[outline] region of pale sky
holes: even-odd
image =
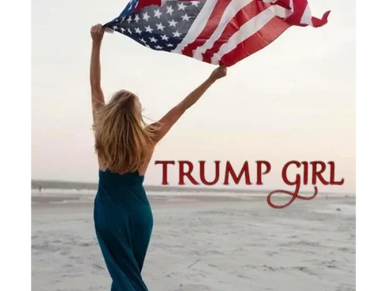
[[[267,159],[272,165],[272,171],[264,177],[262,189],[277,188],[282,184],[281,171],[284,164],[290,160],[307,161],[334,161],[336,165],[336,180],[345,179],[344,186],[320,186],[318,191],[355,192],[355,2],[347,0],[310,0],[313,15],[320,18],[326,10],[332,10],[328,24],[319,29],[295,27],[289,29],[269,46],[230,68],[227,77],[215,84],[197,104],[190,108],[157,148],[146,175],[145,184],[162,185],[162,167],[154,165],[154,160],[189,160],[199,168],[198,160],[208,160],[208,172],[213,168],[212,160],[222,160],[222,172],[225,162],[230,161],[237,171],[245,160],[251,165],[251,176],[255,177],[254,161]],[[126,4],[126,0],[99,1],[95,0],[56,0],[50,1],[32,0],[32,179],[44,179],[97,182],[98,176],[97,163],[93,148],[92,120],[88,77],[91,46],[90,26],[97,23],[105,23],[117,17]],[[154,51],[138,44],[129,38],[118,34],[105,34],[102,50],[102,84],[107,100],[117,90],[126,89],[137,93],[145,109],[144,114],[153,120],[158,119],[208,77],[215,66],[179,55]],[[171,185],[177,185],[177,167],[173,166],[168,174]],[[223,187],[221,181],[213,187]],[[301,188],[305,190],[311,189],[311,185]],[[213,173],[208,175],[209,180],[213,177]]]

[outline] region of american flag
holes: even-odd
[[[144,46],[154,50],[165,51],[180,54],[197,59],[201,61],[217,65],[231,66],[265,47],[272,42],[291,26],[308,26],[319,27],[327,23],[327,19],[330,11],[326,12],[321,19],[313,18],[307,0],[198,0],[194,1],[180,0],[130,0],[120,15],[110,22],[104,25],[105,28],[126,35]]]

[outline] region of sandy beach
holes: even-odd
[[[260,290],[273,291],[348,291],[355,290],[356,221],[355,198],[317,198],[311,201],[296,201],[288,208],[277,210],[269,207],[264,198],[243,198],[190,195],[167,197],[169,196],[150,196],[155,221],[153,233],[143,272],[144,279],[150,291],[256,291]],[[92,198],[80,201],[73,195],[65,198],[47,195],[32,198],[32,291],[110,291],[110,278],[105,267],[94,233],[92,211],[93,207]]]

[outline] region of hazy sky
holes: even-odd
[[[161,185],[162,167],[154,165],[154,160],[189,160],[198,165],[197,160],[208,160],[208,171],[212,170],[214,160],[230,161],[236,169],[246,160],[251,164],[251,175],[255,177],[254,160],[267,160],[272,164],[272,170],[264,179],[264,188],[277,188],[282,185],[281,172],[283,165],[290,160],[307,161],[335,161],[337,179],[345,178],[345,185],[333,187],[319,187],[320,191],[355,191],[355,2],[347,0],[310,0],[313,15],[320,17],[327,10],[332,10],[328,25],[318,29],[294,27],[288,30],[272,44],[229,69],[229,76],[213,86],[201,100],[184,115],[158,147],[146,175],[145,184]],[[98,177],[96,157],[93,148],[92,120],[88,76],[91,45],[90,26],[97,23],[105,23],[117,17],[126,4],[126,0],[99,1],[95,0],[32,0],[32,178],[79,181],[97,181]],[[109,98],[115,91],[124,88],[138,94],[145,109],[145,115],[153,120],[157,120],[205,79],[215,67],[184,56],[150,50],[117,33],[105,35],[102,50],[102,81],[105,97]],[[176,184],[178,167],[174,165],[169,173],[170,183]],[[214,176],[210,173],[208,179]]]

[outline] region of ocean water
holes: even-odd
[[[263,198],[239,197],[231,195],[232,199],[224,195],[210,196],[190,193],[186,195],[149,195],[154,215],[154,229],[142,275],[150,291],[256,291],[260,290],[275,291],[311,291],[355,291],[356,221],[356,201],[355,197],[326,199],[322,196],[310,201],[296,200],[292,205],[284,209],[271,209]],[[32,193],[32,291],[94,291],[110,290],[110,278],[105,266],[95,237],[92,214],[94,193]]]
[[[60,203],[69,203],[92,202],[97,191],[95,190],[57,189],[43,189],[40,191],[36,189],[32,189],[31,193],[32,195],[32,204],[39,204],[39,202],[49,199],[49,203],[53,204]],[[162,191],[147,191],[147,195],[155,199],[160,198],[170,200],[184,198],[185,202],[188,196],[192,199],[200,198],[204,196],[243,199],[248,200],[255,199],[259,197],[266,197],[268,193],[264,193],[260,192],[256,193],[247,193],[233,192],[229,190],[226,190],[221,192],[199,191],[194,192]],[[340,193],[333,193],[327,194],[326,193],[317,195],[321,198],[343,198],[344,195]],[[276,194],[273,198],[281,196],[288,200],[288,194]],[[314,194],[301,194],[305,197],[311,196]],[[354,194],[345,196],[354,198]]]

